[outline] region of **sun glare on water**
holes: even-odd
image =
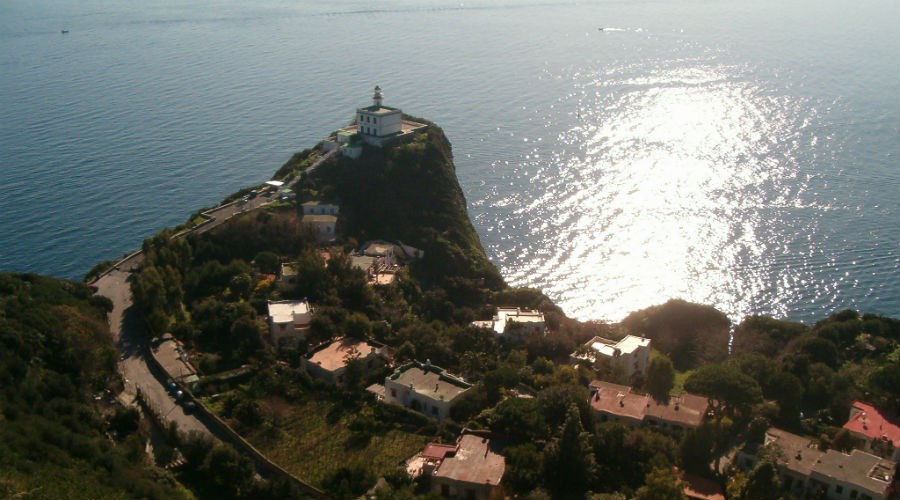
[[[736,69],[698,63],[686,66],[682,60],[676,69],[660,68],[645,76],[633,77],[627,67],[576,77],[576,90],[557,106],[575,110],[576,124],[560,135],[551,152],[538,150],[519,166],[519,175],[530,175],[536,198],[520,206],[519,212],[533,222],[532,230],[546,246],[537,250],[514,246],[503,262],[504,272],[515,283],[525,285],[545,283],[544,291],[559,300],[568,314],[585,319],[620,319],[629,312],[676,297],[714,305],[733,316],[752,310],[762,291],[772,287],[758,270],[765,265],[773,235],[767,233],[768,208],[787,203],[798,186],[785,187],[785,182],[796,174],[796,164],[789,153],[792,131],[790,103],[771,102],[750,82],[735,77]],[[537,252],[540,258],[519,261],[513,256]]]

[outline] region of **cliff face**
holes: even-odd
[[[458,183],[450,144],[440,128],[432,124],[411,142],[382,148],[366,147],[361,158],[354,160],[338,156],[316,170],[307,180],[307,187],[321,197],[340,200],[345,234],[358,235],[360,241],[371,239],[399,240],[425,251],[426,258],[414,265],[412,271],[424,285],[439,284],[461,303],[473,303],[484,298],[487,292],[502,289],[505,285],[496,267],[488,260],[469,218],[463,193]]]

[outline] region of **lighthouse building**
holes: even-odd
[[[376,86],[374,91],[373,104],[370,106],[357,109],[357,114],[356,119],[358,132],[363,139],[371,143],[380,143],[382,138],[401,133],[403,122],[401,109],[385,106],[382,104],[383,100],[383,94],[380,87]]]

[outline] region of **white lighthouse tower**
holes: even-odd
[[[380,86],[376,85],[374,90],[373,101],[373,107],[381,107],[383,99],[383,93]]]
[[[388,107],[383,105],[383,93],[380,87],[376,85],[373,96],[373,104],[368,107],[357,109],[357,130],[361,137],[368,143],[379,146],[383,139],[401,133],[402,129],[402,111],[397,108]]]

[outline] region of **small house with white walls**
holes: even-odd
[[[268,320],[272,342],[276,345],[285,340],[303,339],[309,330],[311,319],[311,310],[307,300],[300,301],[285,300],[281,301],[268,301]]]
[[[626,379],[630,379],[637,375],[643,375],[649,363],[650,353],[650,339],[630,335],[626,335],[622,340],[615,341],[596,336],[584,345],[585,349],[580,349],[570,355],[571,364],[577,364],[583,361],[594,362],[605,359],[612,365],[621,368]]]
[[[428,361],[421,363],[414,361],[397,368],[393,373],[385,379],[384,403],[407,407],[431,417],[438,419],[447,418],[458,397],[469,389],[471,385],[460,378],[449,374],[439,367],[432,365]]]

